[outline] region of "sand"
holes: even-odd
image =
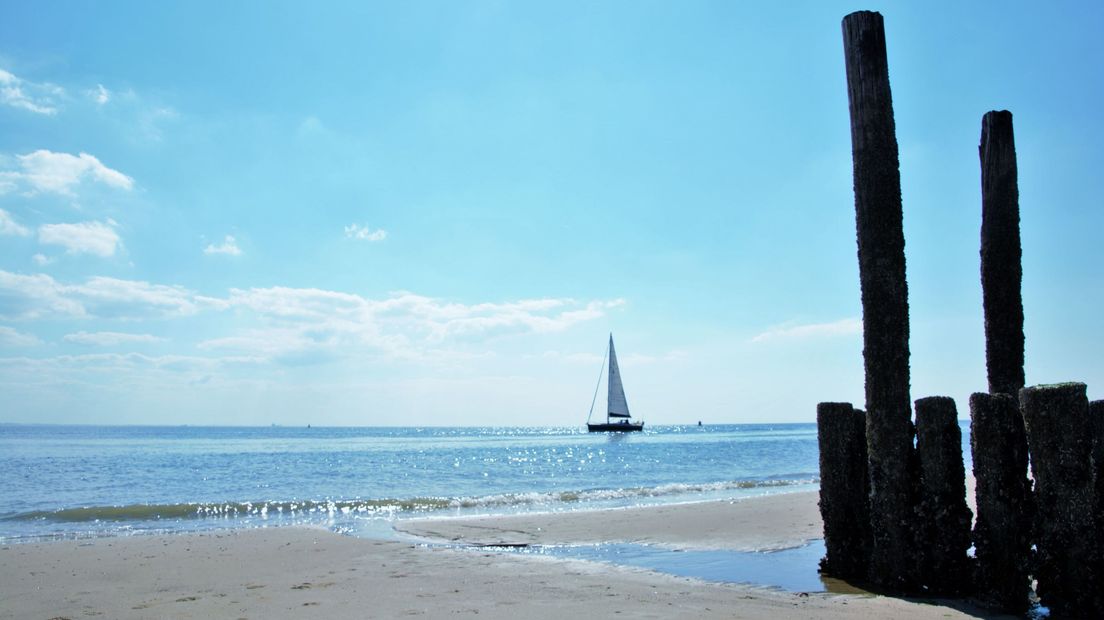
[[[300,618],[330,616],[374,618],[475,616],[495,619],[584,617],[669,618],[966,618],[983,616],[976,609],[883,597],[796,593],[740,585],[712,583],[602,564],[477,549],[421,545],[401,540],[369,540],[342,536],[320,529],[290,527],[162,536],[140,536],[0,546],[0,618]],[[691,548],[773,548],[819,535],[815,493],[804,493],[791,496],[619,510],[615,516],[632,534],[610,538]],[[609,536],[609,514],[560,514],[510,517],[418,520],[400,523],[402,531],[476,542],[594,541]]]
[[[398,531],[419,537],[475,545],[587,544],[605,542],[622,542],[659,545],[683,549],[718,549],[748,551],[767,551],[795,547],[823,536],[816,492],[773,495],[734,501],[717,501],[638,508],[487,517],[407,520],[395,525]]]

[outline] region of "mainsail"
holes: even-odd
[[[609,344],[609,368],[608,391],[608,417],[615,418],[627,418],[631,417],[629,413],[615,352],[613,340],[611,333]]]

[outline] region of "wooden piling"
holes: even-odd
[[[954,399],[937,396],[920,399],[915,402],[917,442],[917,453],[920,471],[919,535],[920,571],[921,584],[932,594],[955,595],[968,591],[972,580],[971,567],[967,552],[971,545],[971,530],[972,514],[965,500],[965,476],[960,431]]]
[[[820,469],[820,498],[819,505],[823,521],[826,556],[821,561],[821,571],[839,579],[865,579],[868,565],[870,542],[868,499],[869,487],[864,412],[854,409],[850,403],[836,403],[826,402],[817,404],[817,421]]]
[[[1030,589],[1029,572],[1032,508],[1031,483],[1027,477],[1028,451],[1022,415],[1014,398],[1007,394],[974,393],[970,398],[971,426],[970,439],[976,488],[975,493],[977,517],[973,535],[976,561],[975,580],[975,598],[989,608],[1013,614],[1023,614],[1028,610]]]
[[[981,245],[981,273],[986,343],[986,360],[990,393],[1007,393],[1018,399],[1018,390],[1024,386],[1024,317],[1021,292],[1022,271],[1016,152],[1014,142],[1012,115],[1009,111],[990,111],[983,116],[979,151],[981,166],[982,206]]]
[[[1094,490],[1097,522],[1099,527],[1104,527],[1104,400],[1090,401],[1089,410],[1093,439],[1092,458],[1093,462]],[[1104,540],[1100,540],[1100,544],[1104,545]]]
[[[851,125],[857,239],[864,327],[864,350],[872,546],[869,577],[874,584],[905,591],[914,587],[914,504],[911,462],[913,446],[909,390],[909,329],[899,164],[882,16],[875,12],[861,11],[847,15],[842,22]]]
[[[1091,455],[1092,442],[1086,386],[1082,382],[1024,388],[1020,392],[1020,404],[1024,419],[1036,499],[1035,540],[1037,551],[1037,591],[1042,603],[1050,609],[1053,617],[1104,618],[1104,575],[1100,554],[1100,533],[1096,522]]]

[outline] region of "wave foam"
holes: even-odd
[[[332,518],[348,516],[383,516],[461,508],[505,508],[516,506],[590,503],[711,494],[760,488],[764,489],[818,483],[817,477],[796,479],[747,480],[697,484],[669,484],[647,487],[547,492],[512,493],[456,498],[426,497],[399,499],[306,500],[206,503],[146,504],[65,508],[52,511],[32,511],[0,518],[1,521],[112,522],[255,517],[262,518],[325,516]]]

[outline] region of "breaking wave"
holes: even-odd
[[[558,504],[576,505],[593,502],[630,501],[688,496],[816,484],[820,480],[811,476],[802,478],[734,481],[699,484],[670,484],[648,487],[549,492],[508,493],[473,497],[423,497],[407,499],[294,500],[276,501],[157,504],[139,504],[120,506],[93,506],[66,508],[49,511],[30,511],[2,517],[0,521],[42,521],[58,523],[148,521],[252,517],[266,518],[314,516],[351,517],[393,516],[450,509],[486,509],[520,507],[532,505],[551,506]]]

